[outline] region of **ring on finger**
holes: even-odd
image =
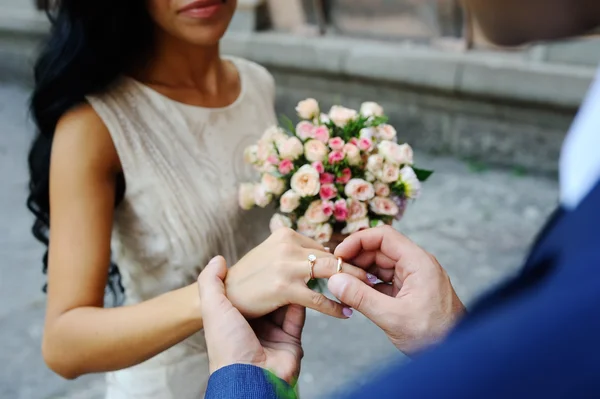
[[[337,267],[336,271],[337,273],[341,273],[342,271],[343,259],[341,257],[337,257]]]
[[[316,263],[317,258],[316,257],[314,254],[310,254],[308,257],[309,269],[309,281],[314,279],[314,267]]]

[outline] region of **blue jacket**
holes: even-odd
[[[541,234],[520,275],[508,282],[476,304],[445,342],[423,354],[406,366],[394,365],[358,391],[339,396],[346,398],[447,398],[451,399],[562,398],[600,398],[600,185],[597,185],[579,206],[571,212],[558,211]],[[239,365],[223,369],[211,377],[206,399],[276,398],[274,386],[260,369],[241,373],[240,368],[253,368]]]

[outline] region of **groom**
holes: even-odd
[[[376,264],[378,278],[391,283],[376,290],[345,274],[337,274],[329,280],[329,288],[341,301],[358,310],[383,329],[397,348],[414,356],[415,360],[407,367],[393,366],[348,398],[600,398],[600,80],[596,79],[564,143],[560,164],[561,207],[540,235],[520,275],[483,299],[466,315],[447,277],[435,258],[389,227],[367,230],[350,237],[336,249],[336,254],[364,268]],[[206,398],[213,399],[295,397],[290,387],[299,372],[302,353],[300,338],[305,313],[294,305],[260,321],[252,328],[226,298],[222,281],[227,273],[223,260],[218,257],[200,276],[205,331],[212,372]],[[600,25],[600,0],[463,0],[490,39],[500,44],[519,44],[527,41],[550,39],[579,34]]]

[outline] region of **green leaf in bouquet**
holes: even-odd
[[[381,220],[377,219],[372,219],[370,222],[370,227],[373,228],[377,226]]]
[[[375,116],[369,119],[366,123],[366,127],[376,127],[380,125],[385,124],[390,120],[387,116],[383,115],[384,116]]]
[[[419,181],[424,182],[435,172],[433,171],[424,169],[414,168],[413,166],[413,169]]]
[[[287,116],[283,114],[280,117],[281,125],[294,135],[296,135],[296,131],[295,126],[292,120]]]

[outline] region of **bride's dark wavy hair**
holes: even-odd
[[[27,207],[36,216],[32,231],[36,239],[48,246],[50,225],[49,186],[50,157],[55,128],[60,118],[72,108],[85,102],[85,96],[105,91],[118,77],[147,60],[153,45],[154,26],[146,8],[146,0],[106,0],[98,1],[76,0],[41,0],[37,2],[44,9],[52,24],[51,31],[35,65],[34,71],[35,85],[30,105],[32,116],[37,128],[37,133],[28,157],[30,177]],[[121,302],[123,291],[118,266],[111,262],[107,289],[113,296],[115,303]],[[122,200],[126,188],[122,175],[117,182],[115,206]],[[47,249],[43,259],[43,272],[47,273],[48,261]]]

